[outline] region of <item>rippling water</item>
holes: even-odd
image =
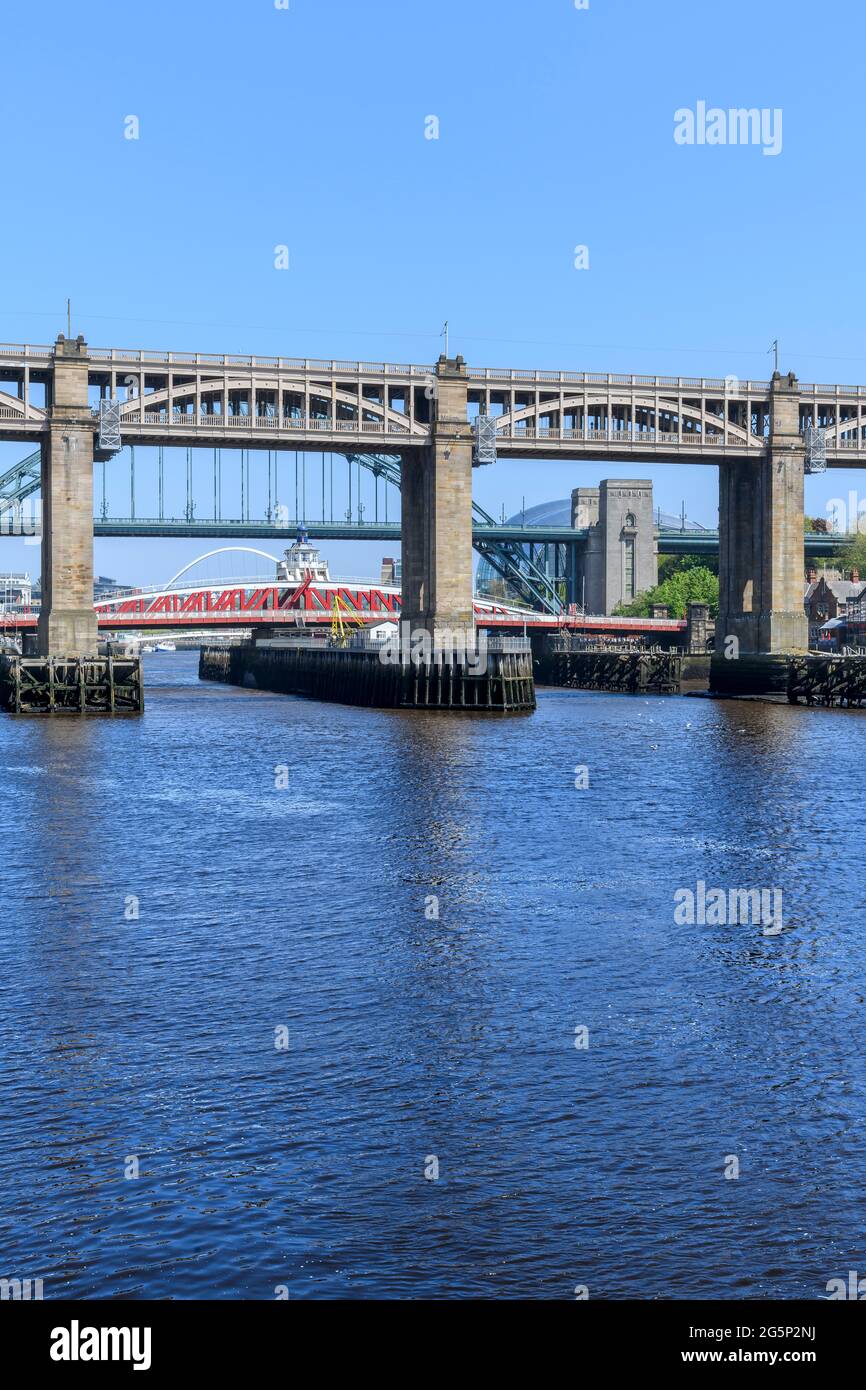
[[[864,883],[859,816],[866,723],[860,715],[735,703],[542,691],[535,716],[508,719],[371,712],[198,683],[195,653],[149,658],[143,719],[0,719],[5,845],[0,923],[0,1276],[43,1278],[48,1297],[272,1297],[280,1284],[294,1297],[569,1297],[580,1283],[595,1297],[822,1297],[828,1278],[866,1267],[862,1167],[866,1082],[858,1044],[864,993]],[[773,937],[752,926],[676,925],[673,892],[702,879],[709,885],[782,887],[785,929]],[[587,765],[590,788],[575,789],[575,766]],[[738,1156],[740,1178],[725,1180],[727,1155]],[[589,1049],[574,1047],[578,1026],[589,1028]]]

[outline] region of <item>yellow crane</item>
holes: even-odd
[[[350,626],[354,625],[356,629],[363,630],[365,625],[362,616],[348,606],[335,591],[333,598],[330,630],[332,645],[345,645],[348,639]]]

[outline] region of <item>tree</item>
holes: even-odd
[[[831,557],[831,564],[844,571],[857,568],[861,574],[866,574],[866,535],[858,530],[847,546]]]
[[[697,568],[705,568],[714,574],[718,574],[718,555],[683,554],[685,555],[665,555],[660,557],[658,567],[658,582],[662,583],[674,574],[682,571]]]
[[[719,599],[719,580],[705,565],[694,565],[676,571],[648,592],[638,595],[632,603],[617,605],[616,613],[626,616],[650,617],[652,605],[665,605],[670,616],[683,619],[689,602],[703,602],[709,605],[711,616],[715,617],[718,613]]]

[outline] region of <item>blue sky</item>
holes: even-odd
[[[766,377],[772,338],[782,343],[782,367],[809,381],[866,382],[863,300],[862,79],[866,34],[863,6],[841,0],[732,0],[704,5],[691,0],[594,0],[582,11],[570,0],[440,0],[434,5],[382,0],[291,0],[287,11],[268,0],[42,0],[39,6],[9,5],[4,12],[0,108],[6,159],[1,230],[0,339],[46,341],[65,328],[65,296],[73,298],[74,325],[92,344],[432,362],[444,318],[451,322],[451,348],[478,365]],[[754,146],[681,146],[673,139],[675,111],[698,103],[782,109],[782,150],[773,158]],[[498,463],[476,475],[477,500],[498,515],[599,480],[598,464]],[[97,541],[96,569],[136,583],[164,579],[197,551],[192,541]],[[652,476],[660,506],[715,524],[716,470],[670,466],[606,469],[608,476]],[[369,573],[389,546],[327,544],[333,570]],[[826,500],[859,485],[854,472],[808,480],[807,509],[823,515]],[[0,566],[36,569],[34,548],[3,538]],[[274,246],[290,247],[290,270],[274,270]],[[124,139],[125,116],[139,117],[140,139]],[[589,247],[589,270],[573,268],[577,244]],[[438,116],[439,140],[425,140],[425,118]],[[3,468],[23,452],[7,444],[0,451]],[[184,456],[170,455],[182,479]]]

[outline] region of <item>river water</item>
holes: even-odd
[[[0,914],[0,1277],[43,1278],[45,1297],[572,1297],[580,1285],[593,1297],[824,1297],[828,1280],[866,1267],[866,1204],[862,1174],[866,1081],[859,1047],[866,965],[861,799],[866,723],[860,715],[746,703],[541,691],[536,714],[510,719],[365,711],[197,682],[195,652],[146,658],[147,708],[142,719],[0,719],[5,846]],[[675,892],[706,886],[780,888],[783,927],[675,921]]]

